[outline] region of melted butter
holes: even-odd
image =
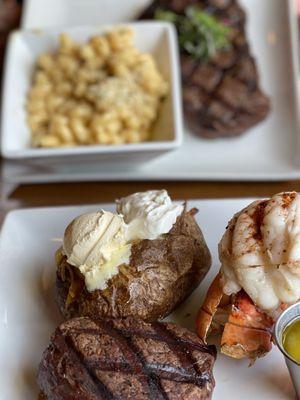
[[[283,333],[283,338],[282,340],[283,346],[285,350],[296,362],[300,364],[300,319],[298,319],[286,327]]]

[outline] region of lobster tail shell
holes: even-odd
[[[208,290],[205,300],[201,308],[198,313],[196,324],[197,328],[197,332],[200,338],[205,342],[212,325],[213,318],[222,300],[224,295],[221,284],[221,274],[219,273],[215,278],[212,283]]]
[[[233,358],[249,358],[253,360],[264,355],[271,350],[272,344],[272,329],[274,324],[274,320],[257,308],[249,296],[242,290],[238,293],[229,297],[223,293],[221,279],[221,274],[219,273],[212,283],[209,289],[205,300],[198,314],[196,325],[198,334],[202,340],[206,342],[207,338],[216,326],[218,331],[222,333],[221,342],[221,352]],[[223,324],[215,320],[218,313],[227,316]]]

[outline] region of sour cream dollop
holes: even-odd
[[[118,213],[122,214],[126,223],[128,224],[129,233],[130,239],[148,239],[153,240],[161,235],[169,232],[176,221],[178,216],[182,214],[183,210],[183,205],[174,204],[168,194],[166,190],[151,190],[153,191],[139,192],[117,200],[117,209]]]
[[[243,288],[248,294],[256,305],[266,312],[272,313],[283,303],[291,304],[297,302],[300,298],[300,195],[295,192],[287,192],[277,194],[267,200],[255,201],[232,218],[219,245],[219,253],[224,293],[228,295],[236,293]]]

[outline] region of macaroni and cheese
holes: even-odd
[[[60,44],[57,52],[43,54],[39,57],[33,79],[33,85],[28,93],[27,106],[27,118],[32,136],[32,144],[36,147],[50,147],[101,144],[113,144],[134,143],[151,139],[151,130],[158,115],[162,99],[167,95],[168,85],[158,70],[154,58],[149,54],[143,54],[134,47],[133,40],[133,31],[128,28],[121,28],[91,38],[87,43],[82,45],[75,42],[65,33],[60,34]]]

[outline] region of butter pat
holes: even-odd
[[[128,244],[119,249],[115,254],[112,254],[110,259],[102,264],[98,265],[89,266],[85,265],[81,265],[79,268],[80,272],[84,275],[85,279],[85,283],[88,291],[101,290],[105,289],[107,287],[107,283],[111,278],[119,273],[119,266],[123,264],[128,264],[129,262],[131,251],[131,246],[132,245]]]
[[[131,251],[131,246],[127,241],[126,236],[127,227],[122,216],[108,212],[100,211],[100,212],[85,214],[74,219],[67,228],[64,236],[63,251],[67,258],[68,263],[78,268],[84,276],[87,289],[90,291],[107,288],[107,281],[118,273],[118,266],[125,263],[129,263]]]

